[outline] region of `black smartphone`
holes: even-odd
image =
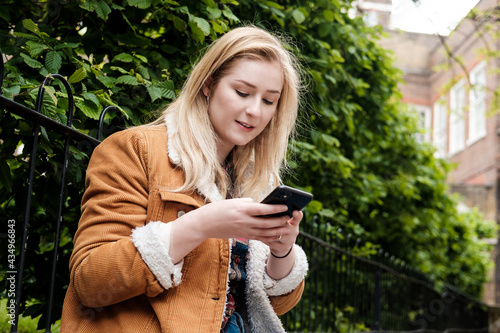
[[[313,194],[303,191],[284,185],[280,185],[271,192],[266,198],[261,201],[261,203],[270,204],[283,204],[288,206],[288,211],[276,214],[266,215],[266,217],[274,217],[287,215],[291,217],[294,210],[302,210],[313,198]]]

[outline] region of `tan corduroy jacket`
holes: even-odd
[[[166,126],[142,127],[125,130],[109,137],[94,150],[87,172],[86,191],[82,200],[82,215],[74,241],[75,248],[70,260],[71,278],[63,308],[61,333],[88,332],[177,332],[202,333],[219,332],[225,307],[230,259],[231,241],[226,239],[207,239],[177,264],[172,263],[164,240],[170,236],[168,222],[208,202],[222,199],[213,184],[200,184],[198,192],[190,195],[168,191],[182,184],[182,173],[176,166],[181,165],[175,146],[175,126],[167,120],[168,134]],[[278,316],[288,311],[299,302],[303,289],[303,281],[307,271],[307,259],[302,249],[295,244],[296,261],[291,273],[282,280],[275,281],[266,274],[265,269],[269,248],[261,242],[250,240],[247,267],[247,306],[249,322],[253,332],[284,332]]]

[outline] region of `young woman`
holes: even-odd
[[[95,149],[87,170],[86,191],[82,200],[82,215],[74,241],[75,245],[70,262],[71,279],[63,307],[61,332],[285,332],[278,317],[293,308],[300,300],[308,267],[305,252],[295,243],[303,214],[295,210],[292,217],[262,217],[287,210],[287,206],[258,203],[280,182],[280,172],[284,166],[288,141],[293,131],[298,110],[300,78],[293,57],[273,35],[255,27],[243,27],[232,30],[217,40],[194,68],[178,97],[154,123],[122,131],[109,137]]]

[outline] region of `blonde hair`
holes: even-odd
[[[260,200],[271,185],[278,185],[281,181],[281,173],[286,166],[287,149],[289,140],[293,137],[299,104],[300,77],[296,59],[285,47],[279,38],[262,29],[252,26],[247,26],[234,29],[222,36],[212,44],[194,68],[185,83],[177,99],[169,105],[152,125],[164,124],[166,114],[171,114],[176,123],[179,153],[185,176],[184,185],[175,191],[193,191],[198,183],[216,183],[221,196],[225,198],[231,181],[217,158],[217,137],[209,116],[206,98],[201,88],[210,78],[214,84],[229,71],[236,60],[244,58],[275,62],[279,64],[282,70],[284,83],[277,109],[269,124],[256,138],[246,145],[235,147],[233,154],[234,172],[235,176],[234,185],[239,196]]]

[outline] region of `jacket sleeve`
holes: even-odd
[[[82,214],[74,240],[75,246],[70,261],[71,283],[76,296],[86,307],[99,307],[114,304],[141,294],[154,297],[165,289],[146,263],[132,240],[132,230],[146,226],[146,220],[149,190],[148,186],[147,139],[145,134],[137,130],[125,130],[109,137],[96,148],[91,158],[86,174],[86,190],[82,199]]]
[[[266,271],[266,264],[270,251],[268,246],[258,241],[251,241],[249,247],[250,254],[247,264],[247,302],[250,320],[253,327],[266,327],[266,322],[271,323],[279,319],[271,314],[282,315],[290,310],[300,301],[304,287],[304,280],[308,270],[308,265],[306,255],[300,246],[294,244],[295,262],[291,272],[285,278],[278,280],[271,279]],[[274,324],[279,326],[279,322]]]
[[[273,308],[278,315],[282,315],[292,309],[300,301],[304,287],[304,280],[308,271],[308,264],[306,255],[302,248],[296,244],[294,245],[295,259],[294,266],[289,274],[282,279],[276,280],[272,278],[265,271],[264,276],[264,287],[268,296],[271,296],[270,299]]]

